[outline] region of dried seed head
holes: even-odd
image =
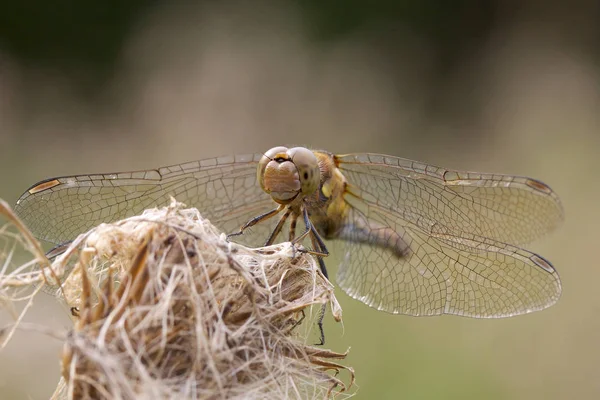
[[[78,307],[74,328],[67,338],[62,357],[62,382],[57,392],[78,399],[114,398],[322,398],[343,392],[353,381],[353,371],[335,362],[346,355],[306,345],[308,330],[302,329],[304,316],[312,304],[331,304],[335,319],[341,319],[341,311],[334,296],[331,284],[321,275],[313,258],[295,251],[286,243],[261,249],[250,249],[225,241],[222,235],[194,209],[182,209],[180,204],[174,203],[168,208],[149,210],[142,216],[95,228],[72,252],[75,266],[63,285],[69,304]],[[336,376],[341,369],[350,371],[348,386]]]

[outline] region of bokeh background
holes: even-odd
[[[356,369],[359,399],[592,399],[600,397],[600,303],[598,249],[600,238],[600,187],[598,182],[600,139],[600,3],[596,1],[428,1],[394,0],[298,1],[163,1],[34,1],[0,3],[0,197],[12,203],[29,185],[46,177],[68,174],[143,169],[225,154],[257,152],[282,144],[296,144],[338,152],[368,151],[397,155],[451,168],[532,176],[549,183],[562,197],[567,221],[558,231],[529,247],[552,261],[563,278],[563,297],[554,307],[539,313],[504,320],[477,320],[455,317],[416,318],[381,314],[339,292],[344,314],[344,327],[327,321],[327,345],[340,352],[351,346],[347,363]],[[23,332],[0,355],[0,399],[44,399],[50,395],[58,379],[60,343],[40,333]],[[62,331],[70,326],[68,311],[50,298],[39,298],[31,320]]]

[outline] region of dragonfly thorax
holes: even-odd
[[[309,196],[315,193],[319,186],[320,182],[320,172],[317,158],[312,151],[302,147],[297,147],[289,149],[285,147],[275,147],[266,152],[261,159],[258,165],[257,172],[257,177],[262,189],[272,197],[274,201],[280,204],[288,204],[295,200],[300,194],[303,197]]]

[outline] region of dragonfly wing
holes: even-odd
[[[499,241],[520,245],[528,243],[557,227],[563,219],[563,210],[558,196],[544,183],[530,178],[514,176],[453,171],[397,157],[369,154],[353,154],[335,157],[340,169],[353,187],[359,188],[362,197],[372,206],[412,216],[418,216],[444,226],[459,237],[465,232]]]
[[[103,222],[111,222],[141,213],[144,209],[169,205],[171,196],[188,206],[198,208],[203,215],[226,233],[235,232],[249,219],[274,207],[274,203],[267,194],[262,191],[256,180],[256,165],[262,154],[208,159],[151,170],[108,174],[82,175],[49,179],[33,186],[21,196],[15,207],[16,212],[38,238],[55,243],[62,243],[73,239],[79,234]],[[256,241],[244,236],[240,241],[254,245],[261,244],[268,235],[270,227],[257,227]]]
[[[535,254],[520,248],[471,234],[464,234],[460,237],[426,226],[422,226],[416,221],[405,221],[394,215],[370,211],[369,222],[373,231],[393,231],[397,235],[392,242],[397,243],[401,240],[402,253],[377,245],[349,225],[342,233],[344,256],[338,272],[337,283],[347,294],[375,308],[392,313],[415,315],[428,315],[451,314],[482,318],[513,316],[545,308],[555,303],[560,296],[561,286],[558,274],[549,262]],[[367,217],[358,209],[354,208],[350,212],[350,219],[356,221]]]
[[[344,199],[351,205],[345,226],[339,236],[344,242],[344,257],[338,273],[338,284],[351,296],[373,307],[390,312],[417,315],[455,314],[476,317],[504,317],[542,309],[556,302],[561,292],[560,279],[551,264],[538,255],[506,243],[526,243],[555,228],[562,219],[562,208],[557,196],[547,185],[529,178],[450,171],[400,158],[365,154],[336,156],[339,167],[350,185]]]

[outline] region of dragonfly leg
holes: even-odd
[[[320,235],[316,230],[316,228],[311,223],[311,231],[310,235],[313,247],[317,252],[313,254],[323,257],[329,256],[329,252]],[[328,278],[326,271],[324,271],[324,275]]]
[[[232,233],[227,235],[227,241],[232,237],[238,236],[242,235],[245,230],[255,225],[260,222],[264,221],[274,216],[283,210],[285,206],[280,204],[277,208],[253,218],[243,225],[238,232]]]
[[[298,320],[293,323],[290,328],[289,331],[292,331],[301,324],[304,320],[306,316],[305,312],[304,310],[300,310],[301,316]]]
[[[303,206],[302,208],[302,212],[305,226],[305,231],[299,236],[290,241],[292,242],[290,243],[295,244],[300,243],[310,232],[310,226],[312,225],[308,214],[307,208]]]
[[[296,228],[298,216],[297,214],[294,214],[290,222],[289,233],[289,240],[290,242],[294,240],[296,232]]]
[[[279,234],[280,233],[285,222],[289,216],[291,212],[291,209],[288,209],[282,216],[274,229],[271,233],[265,244],[265,246],[269,246],[273,244],[276,238]]]
[[[326,311],[326,304],[322,304],[320,308],[318,316],[317,325],[319,329],[320,338],[320,342],[315,344],[320,346],[325,344],[324,324],[323,323]],[[329,279],[325,263],[322,256],[316,256],[321,271],[326,278]],[[313,239],[313,235],[311,235],[311,240],[313,241],[313,245],[317,250],[319,247],[318,242]],[[323,251],[320,248],[319,251]]]
[[[319,329],[320,337],[320,342],[315,345],[325,345],[325,338],[323,322],[325,316],[326,310],[326,304],[322,304],[319,311],[317,323]],[[316,256],[317,260],[319,264],[320,269],[324,276],[328,279],[328,275],[324,260],[321,256]],[[315,239],[313,239],[314,235],[311,235],[311,239],[313,240],[313,246],[318,248],[318,244]]]
[[[322,239],[314,227],[311,223],[311,229],[310,236],[313,248],[318,252],[325,255],[330,255]],[[317,323],[319,329],[320,335],[320,342],[316,345],[325,345],[325,338],[323,322],[325,316],[326,310],[326,304],[322,304],[319,313]],[[316,257],[321,271],[324,276],[329,280],[328,274],[325,263],[322,256],[318,255]]]
[[[310,238],[311,238],[312,245],[315,251],[314,253],[317,257],[322,274],[328,279],[329,279],[327,270],[324,262],[323,257],[329,255],[329,252],[325,246],[320,236],[314,227],[315,226],[311,226]]]
[[[315,345],[325,345],[325,339],[324,326],[323,321],[325,316],[326,310],[326,304],[322,304],[320,308],[318,316],[317,325],[319,329],[320,338],[320,342]],[[317,256],[317,260],[322,273],[328,280],[328,275],[324,260],[321,256]],[[313,246],[317,243],[313,242]],[[311,237],[312,239],[312,234]]]
[[[303,217],[306,229],[301,235],[291,240],[291,243],[295,245],[301,242],[305,238],[310,235],[312,241],[312,236],[315,235],[318,237],[318,242],[322,245],[323,249],[315,247],[313,250],[303,250],[303,252],[317,256],[328,256],[329,254],[316,230],[310,220],[306,207],[303,207]]]
[[[322,304],[319,311],[319,315],[317,323],[319,330],[320,336],[320,342],[315,344],[321,346],[325,344],[324,324],[323,321],[325,316],[326,310],[326,304]]]

